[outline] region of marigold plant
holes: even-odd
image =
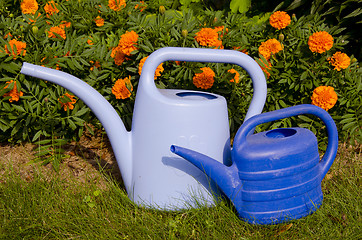
[[[261,43],[261,44],[258,49],[260,54],[266,59],[269,60],[272,54],[275,54],[284,49],[283,48],[282,44],[277,40],[275,39],[269,39],[266,41]]]
[[[115,11],[119,11],[123,9],[125,6],[126,8],[126,1],[124,0],[109,0],[108,3],[109,8]]]
[[[132,92],[133,91],[133,87],[130,82],[131,76],[128,77],[123,79],[119,79],[117,80],[112,88],[112,94],[114,94],[117,100],[118,99],[125,99],[130,97],[131,96],[131,92],[127,87],[128,85]]]
[[[61,38],[66,39],[66,35],[64,27],[56,26],[53,27],[52,26],[48,32],[48,37],[51,38],[57,38],[57,35],[56,37],[55,33],[59,35]]]
[[[46,3],[44,7],[44,9],[48,18],[50,18],[50,15],[51,17],[54,13],[58,13],[59,11],[55,2],[54,1],[50,1]]]
[[[23,14],[35,14],[38,9],[38,4],[36,0],[22,0],[21,4],[20,5],[21,10]]]
[[[156,69],[154,77],[155,81],[159,75],[160,76],[162,75],[160,74],[164,71],[163,64],[162,62]],[[145,62],[148,57],[149,56],[145,57],[141,59],[139,64],[138,71],[139,75],[141,75],[143,66]]]
[[[282,29],[286,28],[291,22],[291,18],[290,17],[286,12],[282,11],[276,11],[271,15],[269,19],[269,24],[270,22],[271,26],[279,30]]]
[[[75,96],[73,95],[68,94],[70,93],[66,93],[59,98],[58,99],[58,100],[61,105],[61,109],[62,107],[64,111],[67,111],[69,108],[70,110],[74,109],[74,105],[76,102]],[[65,97],[65,96],[69,98],[70,101],[68,101]]]
[[[237,84],[239,81],[240,76],[239,72],[234,69],[229,69],[228,72],[232,74],[234,74],[234,78],[229,81],[231,82],[235,82]]]
[[[139,9],[140,12],[144,11],[147,7],[147,6],[144,1],[140,1],[140,3],[135,5],[135,9]]]
[[[203,1],[183,1],[176,9],[170,0],[154,1],[96,0],[92,1],[28,0],[13,1],[5,0],[0,27],[0,62],[0,98],[2,102],[0,109],[0,141],[34,140],[54,133],[57,137],[65,132],[67,138],[76,139],[82,135],[88,123],[99,126],[95,117],[83,101],[76,101],[60,93],[65,90],[60,86],[19,74],[20,69],[24,61],[63,71],[82,79],[104,96],[122,117],[127,128],[131,129],[132,117],[132,107],[134,103],[132,86],[137,86],[147,56],[164,46],[194,48],[233,49],[247,54],[258,62],[267,79],[268,93],[264,111],[271,111],[311,101],[312,93],[317,86],[332,86],[338,94],[338,108],[334,108],[330,115],[336,120],[338,130],[343,129],[343,140],[352,135],[356,136],[356,129],[362,129],[359,122],[361,97],[360,88],[356,87],[360,78],[360,65],[350,51],[354,46],[344,51],[346,44],[350,44],[340,26],[330,26],[319,13],[311,14],[295,11],[296,17],[281,11],[272,13],[268,12],[252,16],[252,11],[245,14],[204,9]],[[157,87],[169,89],[202,89],[224,96],[228,103],[231,135],[235,134],[245,116],[253,95],[253,86],[248,71],[239,66],[221,63],[208,64],[180,61],[167,61],[157,67],[152,75],[157,82]],[[261,126],[257,130],[263,131],[270,127],[289,127],[304,124],[305,118],[292,118]],[[14,83],[7,83],[12,79],[17,82],[20,100],[16,102],[16,96],[10,96]],[[314,131],[322,128],[314,121],[308,127],[323,139],[324,134]],[[21,100],[19,86],[26,96]],[[57,99],[64,103],[61,110]],[[8,98],[13,99],[13,104],[9,104]],[[132,76],[132,84],[127,80]],[[3,94],[8,94],[4,101]],[[315,54],[329,51],[324,54]]]
[[[23,96],[23,92],[22,91],[18,91],[16,83],[16,81],[12,80],[7,82],[6,81],[7,85],[3,88],[5,89],[8,88],[11,83],[14,83],[13,88],[8,92],[3,95],[3,97],[11,96],[10,97],[9,102],[18,101],[21,96]]]
[[[69,28],[71,26],[71,22],[63,21],[62,21],[60,25],[59,26],[59,27],[64,28]]]
[[[97,26],[100,27],[104,25],[104,19],[99,16],[98,15],[96,19],[94,19],[94,20]]]
[[[259,64],[259,65],[264,73],[266,74],[267,78],[269,78],[271,74],[270,75],[269,69],[270,71],[272,66],[270,61],[268,61],[266,62],[259,58],[259,61],[263,64]]]
[[[219,35],[218,30],[217,30],[210,28],[203,28],[198,32],[196,34],[195,39],[201,46],[205,46],[217,48],[223,48],[221,39],[220,41],[219,39]]]
[[[339,71],[342,69],[347,69],[350,64],[350,57],[348,57],[348,55],[339,51],[335,53],[334,53],[332,57],[328,59],[331,65],[335,67],[334,69],[338,71]]]
[[[90,64],[92,64],[92,66],[90,68],[91,72],[92,70],[93,72],[94,68],[100,68],[101,66],[101,65],[99,61],[92,61],[91,59]]]
[[[5,45],[5,50],[8,54],[13,56],[13,59],[17,59],[15,58],[20,55],[25,56],[26,52],[25,47],[26,49],[26,43],[21,41],[15,40],[17,39],[13,39],[9,41],[9,44],[11,48],[11,50],[8,49],[7,45]],[[16,48],[16,53],[15,51]]]
[[[322,108],[327,111],[328,110],[332,108],[336,103],[338,99],[338,97],[333,87],[329,86],[318,86],[313,92],[313,94],[311,98],[312,100],[312,104]]]
[[[200,73],[196,73],[194,77],[193,78],[193,84],[197,87],[203,89],[208,89],[212,87],[214,82],[215,73],[214,72],[211,68],[207,67],[202,67],[204,68],[199,68],[203,71]]]
[[[333,38],[328,32],[324,31],[320,31],[315,33],[310,36],[308,42],[309,48],[312,52],[323,53],[331,49],[333,45]]]
[[[133,51],[137,50],[137,46],[136,48],[138,37],[139,37],[137,33],[136,32],[132,30],[133,31],[125,31],[127,32],[123,34],[120,39],[118,45],[122,51],[122,52],[128,56],[130,56],[132,51]]]
[[[214,30],[219,34],[221,38],[224,36],[223,32],[225,31],[225,34],[228,32],[228,28],[225,28],[225,26],[218,26],[220,27],[215,27]]]
[[[115,64],[119,66],[120,65],[123,63],[126,57],[126,55],[122,50],[120,46],[116,46],[118,47],[112,49],[111,56],[113,59],[114,57]]]

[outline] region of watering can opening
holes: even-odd
[[[218,98],[214,95],[203,92],[199,92],[183,91],[185,92],[180,92],[175,94],[180,97],[185,98],[192,100],[200,100],[204,99],[206,100],[210,99],[214,99]]]
[[[272,138],[283,138],[292,136],[296,134],[298,132],[294,129],[288,128],[279,128],[281,129],[276,129],[268,131],[266,134],[267,137]]]

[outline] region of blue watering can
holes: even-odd
[[[336,126],[332,118],[325,110],[313,105],[306,104],[257,115],[245,121],[236,134],[231,155],[232,164],[228,166],[224,165],[205,155],[195,151],[172,145],[171,151],[189,161],[200,169],[216,183],[234,205],[240,217],[251,224],[275,224],[303,217],[317,210],[322,202],[323,196],[321,188],[321,182],[335,159],[338,146],[338,134]],[[328,144],[326,152],[321,161],[319,156],[317,138],[310,130],[302,128],[281,128],[250,135],[252,129],[260,124],[301,114],[312,114],[320,118],[326,126],[328,135]]]
[[[120,117],[110,103],[98,92],[85,82],[67,73],[23,62],[21,73],[46,80],[64,87],[80,98],[93,112],[102,124],[111,143],[129,198],[137,204],[150,208],[173,210],[198,206],[202,203],[214,204],[213,196],[208,192],[217,187],[211,185],[203,172],[182,158],[174,155],[169,151],[170,145],[176,143],[182,146],[202,151],[220,162],[226,162],[230,153],[230,140],[228,114],[227,106],[225,98],[219,95],[205,92],[187,90],[165,89],[157,88],[154,81],[155,70],[162,62],[171,61],[213,62],[236,64],[244,68],[249,74],[252,80],[254,92],[253,97],[246,115],[245,120],[262,112],[267,92],[265,76],[258,64],[251,57],[237,51],[228,50],[184,48],[167,47],[157,50],[149,56],[144,64],[137,91],[134,108],[131,131],[127,131]]]

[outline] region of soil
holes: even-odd
[[[101,186],[107,181],[102,177],[102,173],[106,174],[122,184],[122,178],[114,155],[110,143],[105,134],[97,133],[94,136],[85,134],[78,142],[72,142],[61,147],[65,150],[64,157],[61,161],[59,170],[55,171],[51,163],[44,165],[44,161],[38,160],[35,154],[39,149],[39,145],[28,143],[19,144],[15,145],[6,143],[0,143],[0,166],[8,166],[28,182],[33,179],[35,171],[40,170],[42,174],[49,177],[55,174],[59,174],[62,179],[74,179],[80,183],[93,182]],[[5,181],[3,177],[7,168],[0,168],[0,182]]]

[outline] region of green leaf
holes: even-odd
[[[77,129],[76,128],[76,126],[74,122],[69,118],[67,118],[67,122],[69,123],[69,127],[73,130]]]
[[[251,5],[251,0],[232,0],[230,3],[230,8],[234,14],[235,13],[238,11],[241,13],[248,11]]]
[[[357,16],[361,14],[362,14],[362,8],[359,8],[355,10],[351,13],[344,17],[344,18],[348,18]]]
[[[312,122],[313,120],[303,115],[299,115],[298,118],[302,119],[304,121],[308,122]]]
[[[89,108],[85,107],[83,107],[83,108],[76,112],[73,116],[77,116],[78,117],[83,115],[88,112],[89,112]]]
[[[12,106],[17,110],[20,112],[26,112],[24,108],[20,106],[13,104]]]
[[[74,66],[80,70],[84,70],[84,69],[79,63],[76,59],[77,58],[71,58],[74,65]]]
[[[39,130],[34,136],[32,140],[32,142],[36,141],[40,136],[42,134],[42,130]]]

